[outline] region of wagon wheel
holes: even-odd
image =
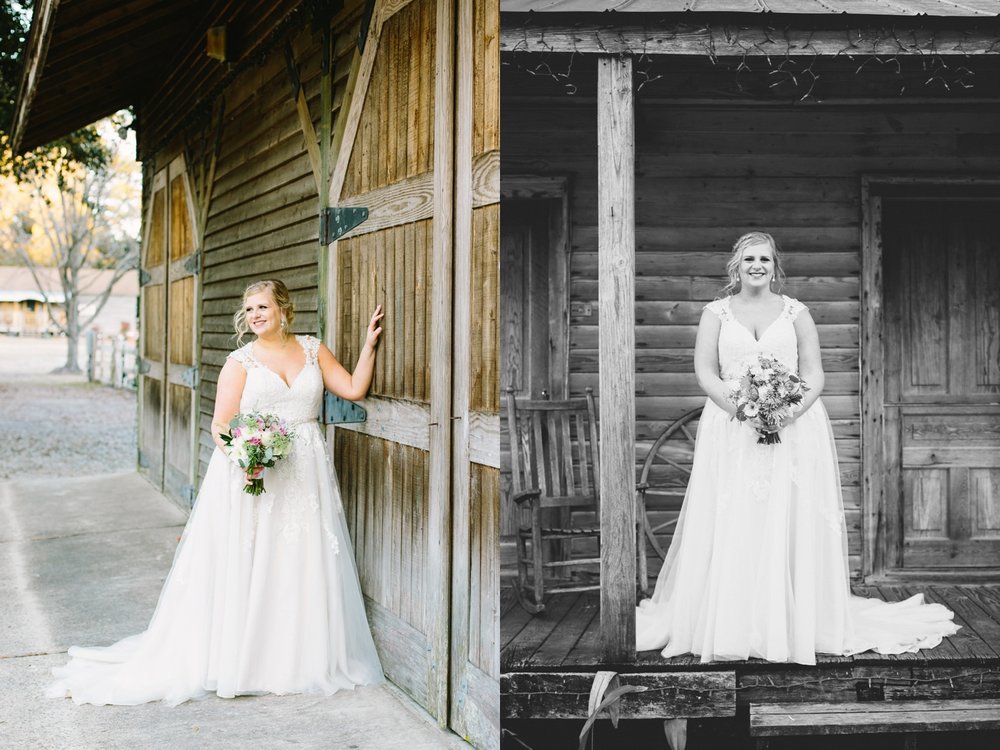
[[[655,524],[654,517],[665,510],[678,510],[685,494],[692,467],[696,432],[696,423],[703,411],[700,407],[686,413],[666,427],[653,444],[643,463],[639,483],[647,487],[645,495],[644,533],[653,550],[661,560],[665,559],[666,551],[657,536],[676,523],[676,518]]]

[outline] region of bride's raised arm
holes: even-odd
[[[721,378],[718,351],[718,344],[721,322],[718,316],[707,308],[703,311],[697,332],[694,354],[695,373],[699,386],[712,401],[731,416],[735,416],[736,408],[728,399],[728,390]]]
[[[318,360],[325,388],[335,395],[348,400],[357,400],[363,398],[368,392],[373,376],[376,344],[383,329],[378,324],[384,314],[382,306],[377,305],[367,329],[365,342],[353,373],[348,372],[336,359],[330,350],[324,344],[320,344]]]

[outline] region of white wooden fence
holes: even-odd
[[[115,388],[126,388],[134,390],[136,386],[137,367],[136,360],[136,342],[119,335],[101,335],[91,331],[86,334],[87,368],[88,381],[102,383]]]

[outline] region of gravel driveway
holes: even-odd
[[[3,443],[0,453],[0,478],[80,476],[134,470],[136,462],[136,394],[132,392],[88,383],[83,376],[54,376],[47,373],[64,362],[66,341],[61,338],[0,337],[0,433]]]

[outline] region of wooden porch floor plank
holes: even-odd
[[[979,586],[971,588],[978,596],[979,600],[983,601],[985,605],[984,607],[990,614],[994,620],[1000,623],[1000,586]]]
[[[575,665],[595,666],[601,664],[601,639],[600,616],[599,610],[587,627],[581,634],[571,652],[563,659],[563,664],[568,667]]]
[[[516,594],[511,587],[506,587],[501,597],[500,634],[501,632],[500,645],[502,650],[515,640],[527,624],[531,621],[532,617],[517,601]]]
[[[581,594],[575,603],[527,662],[528,666],[561,666],[598,611],[599,601],[596,596]]]
[[[522,628],[516,639],[509,643],[506,648],[506,655],[502,654],[502,662],[509,666],[519,668],[526,664],[558,625],[576,602],[581,594],[563,594],[550,597],[543,612],[531,617],[530,621]]]
[[[994,590],[990,587],[973,586],[975,587],[964,587],[965,593],[971,601],[978,605],[989,619],[998,626],[1000,626],[1000,597],[991,596]]]
[[[961,655],[982,662],[997,658],[997,651],[984,641],[975,627],[976,618],[978,608],[971,604],[966,596],[955,586],[933,586],[925,589],[925,599],[930,602],[939,603],[953,611],[955,624],[960,626],[959,632],[945,639],[952,644]]]

